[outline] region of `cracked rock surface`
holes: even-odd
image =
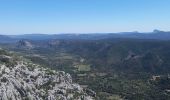
[[[8,61],[10,62],[0,62],[0,99],[3,100],[93,100],[93,98],[86,93],[85,93],[83,89],[80,85],[73,83],[70,74],[66,73],[62,71],[57,71],[51,70],[47,68],[43,68],[38,65],[23,61],[15,61],[15,63],[10,64],[8,64],[12,62]],[[8,58],[13,59],[9,56],[4,56],[3,54],[4,59]]]

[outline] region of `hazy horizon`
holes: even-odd
[[[128,0],[124,1],[116,0],[106,0],[108,1],[100,0],[83,0],[85,1],[77,0],[49,0],[51,1],[33,0],[26,1],[20,0],[5,0],[0,2],[0,34],[7,35],[22,34],[26,34],[39,33],[44,34],[79,33],[106,33],[129,32],[137,31],[142,32],[151,32],[155,29],[166,31],[170,31],[170,21],[169,19],[170,15],[169,13],[170,9],[169,5],[170,1],[166,0],[162,1],[163,0]]]
[[[14,34],[1,34],[0,32],[0,35],[54,35],[67,34],[111,34],[109,33],[113,34],[117,34],[121,33],[119,34],[124,33],[147,33],[145,34],[149,33],[153,33],[154,31],[155,30],[165,32],[170,32],[170,31],[158,30],[159,29],[154,29],[151,31],[146,31],[148,32],[144,31],[131,31],[117,32],[100,32],[96,33],[98,32],[94,33],[70,33],[72,32],[68,33],[70,32],[66,33],[26,33],[16,34],[18,33]]]

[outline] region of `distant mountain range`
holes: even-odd
[[[18,39],[12,38],[9,36],[4,35],[0,35],[0,43],[10,43],[16,41]]]
[[[168,32],[158,30],[154,30],[153,32],[142,33],[136,32],[129,32],[113,33],[104,33],[82,34],[52,34],[53,35],[47,34],[31,34],[15,35],[0,35],[0,41],[1,43],[10,42],[14,42],[18,40],[24,39],[33,40],[46,40],[57,39],[61,39],[68,40],[66,39],[77,40],[81,39],[86,40],[96,40],[103,39],[118,38],[122,38],[139,39],[147,39],[164,40],[170,40],[170,34],[169,30]]]

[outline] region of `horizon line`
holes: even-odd
[[[27,33],[21,34],[23,33],[13,34],[0,34],[1,35],[8,35],[6,36],[11,35],[54,35],[69,34],[73,34],[77,35],[81,34],[79,35],[84,34],[114,34],[129,33],[152,33],[156,32],[154,33],[159,32],[170,32],[170,31],[164,31],[156,29],[152,30],[154,31],[139,31],[141,32],[137,31],[129,31],[115,32],[67,32],[53,33],[37,33],[39,32],[35,33]]]

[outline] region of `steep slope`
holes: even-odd
[[[22,59],[20,58],[22,57],[17,57],[6,52],[2,50],[0,50],[0,99],[3,100],[92,100],[93,98],[85,93],[82,87],[81,87],[77,84],[73,83],[70,74],[66,73],[62,71],[56,71],[45,68],[43,68],[35,64],[33,64]]]
[[[17,43],[17,47],[19,48],[23,48],[30,49],[34,47],[32,43],[26,40],[19,40]]]

